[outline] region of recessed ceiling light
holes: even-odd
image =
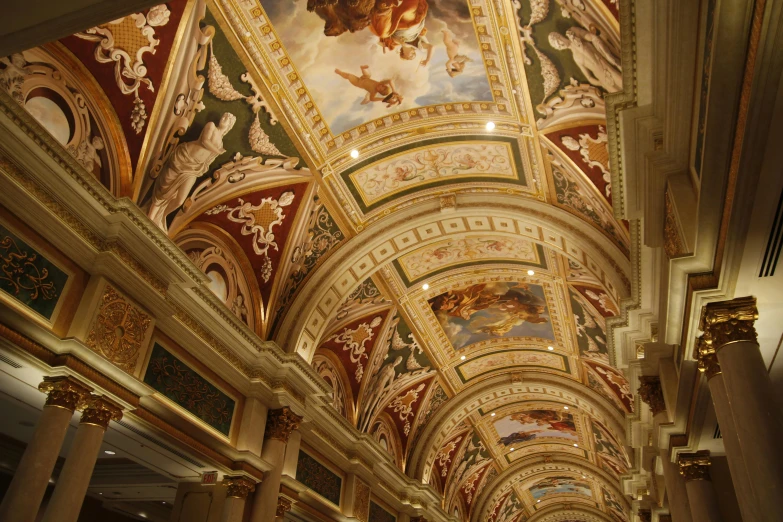
[[[542,500],[537,500],[537,503],[540,503],[541,501]]]
[[[577,445],[575,442],[574,447],[578,447],[578,443]]]
[[[144,513],[139,513],[139,516],[143,518],[147,518],[147,515]]]
[[[350,156],[355,159],[359,157],[359,152],[357,149],[353,149],[350,153]]]
[[[422,285],[422,289],[425,290],[425,291],[429,289],[429,285],[426,283]]]
[[[494,122],[491,121],[486,123],[486,128],[488,131],[492,131],[495,127],[495,126]]]
[[[492,414],[491,412],[491,417],[493,417],[497,414],[493,412]]]
[[[466,359],[466,355],[465,357],[464,355],[460,357],[461,360],[465,360]]]
[[[584,475],[582,475],[582,478],[584,479],[587,477]]]
[[[564,406],[564,409],[567,410],[570,408],[568,406]]]
[[[103,495],[103,493],[101,492],[97,493],[100,495]]]
[[[553,346],[549,346],[546,348],[550,351],[553,351],[554,349],[554,347]]]
[[[527,274],[531,276],[535,275],[535,272],[533,270],[529,270],[528,269]]]
[[[511,446],[510,451],[514,451],[516,449],[512,447]]]
[[[116,452],[109,450],[105,450],[104,453],[108,455],[115,455],[116,453]]]

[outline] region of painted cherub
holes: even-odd
[[[446,48],[448,59],[446,63],[446,69],[447,73],[450,77],[454,77],[464,72],[464,69],[467,62],[472,61],[469,57],[463,54],[459,54],[459,49],[460,41],[455,38],[453,32],[447,29],[442,30],[444,44]]]
[[[403,100],[403,96],[397,92],[391,79],[387,79],[379,81],[372,79],[367,65],[360,66],[363,75],[359,76],[336,69],[335,73],[346,79],[353,85],[367,92],[361,104],[365,105],[371,102],[381,102],[385,103],[387,108],[401,104]]]

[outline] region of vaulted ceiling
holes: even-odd
[[[334,413],[377,440],[402,471],[442,492],[444,509],[465,521],[520,522],[539,515],[535,520],[627,520],[627,503],[619,488],[619,477],[628,470],[624,418],[635,406],[627,381],[616,368],[607,328],[631,293],[630,230],[613,215],[609,144],[604,97],[622,88],[618,0],[317,0],[282,2],[275,0],[177,0],[3,60],[0,84],[117,196],[130,198],[203,270],[216,297],[256,334],[306,358],[332,388]]]

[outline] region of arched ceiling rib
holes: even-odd
[[[306,358],[333,389],[332,406],[358,429],[369,433],[388,450],[402,471],[443,491],[443,507],[463,520],[566,522],[624,519],[628,511],[615,485],[625,466],[623,417],[634,408],[631,394],[608,349],[606,323],[631,293],[628,225],[613,217],[604,96],[622,87],[617,0],[342,0],[283,2],[275,0],[177,0],[61,41],[84,66],[67,74],[69,96],[87,98],[93,130],[71,151],[119,196],[129,195],[208,275],[211,290],[260,336]],[[65,92],[42,73],[62,63],[52,52],[40,49],[2,61],[3,88],[34,113],[37,102],[15,86],[31,84]],[[95,48],[107,33],[114,48],[139,56],[148,69],[114,74],[125,66],[96,59]],[[72,132],[65,123],[40,119],[52,134]],[[116,113],[107,115],[91,108],[106,97]],[[151,32],[160,43],[138,40]],[[131,164],[114,152],[130,151]]]

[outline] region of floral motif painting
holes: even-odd
[[[454,349],[458,350],[477,342],[493,339],[508,338],[536,338],[554,340],[554,335],[543,290],[540,285],[512,282],[494,282],[477,284],[462,288],[450,290],[429,300],[429,304]]]
[[[428,274],[435,273],[450,267],[461,266],[478,261],[505,261],[541,267],[543,260],[543,250],[537,245],[529,240],[521,238],[506,238],[467,237],[459,239],[449,239],[432,244],[403,256],[397,260],[406,280],[411,283]]]
[[[538,500],[547,495],[554,494],[561,494],[582,495],[592,497],[592,492],[588,482],[567,476],[556,476],[552,477],[548,477],[532,485],[529,490],[534,499]]]
[[[347,7],[336,8],[330,5],[308,9],[314,2],[282,2],[278,0],[261,0],[262,6],[333,133],[338,134],[371,120],[388,116],[398,111],[440,103],[493,100],[469,5],[466,0],[404,0],[393,2],[371,0],[347,2]]]
[[[499,436],[498,443],[506,447],[534,440],[546,438],[557,438],[572,442],[579,442],[575,420],[572,414],[553,410],[529,410],[512,414],[495,421],[493,424]]]
[[[351,182],[356,188],[364,204],[368,207],[381,200],[415,186],[432,183],[442,179],[467,178],[502,178],[517,179],[513,159],[513,151],[509,142],[488,142],[466,141],[446,143],[425,148],[418,148],[387,158],[351,173],[349,177]]]

